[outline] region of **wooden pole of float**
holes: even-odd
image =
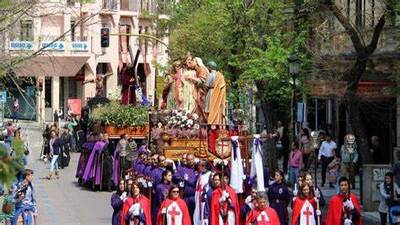
[[[154,36],[146,34],[141,34],[125,33],[112,33],[109,35],[114,36],[134,36],[146,38],[154,40],[160,43],[165,46],[168,50],[169,51],[171,50],[167,44],[160,39]]]

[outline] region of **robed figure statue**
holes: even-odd
[[[122,86],[121,93],[121,104],[126,105],[130,104],[135,105],[136,103],[136,97],[135,90],[136,82],[134,76],[134,68],[132,64],[128,64],[123,67],[123,68],[121,72],[121,82]]]

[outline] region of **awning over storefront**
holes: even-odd
[[[85,64],[89,57],[90,56],[40,56],[24,61],[20,67],[16,69],[17,76],[51,76],[70,77],[74,77],[78,72]]]

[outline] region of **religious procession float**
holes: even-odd
[[[188,55],[182,60],[178,60],[173,63],[172,67],[166,74],[159,102],[159,107],[150,106],[149,102],[135,81],[134,70],[128,65],[122,70],[121,77],[122,88],[120,98],[112,100],[97,96],[92,100],[90,114],[91,128],[82,152],[76,175],[80,183],[90,183],[94,189],[99,185],[101,190],[103,185],[111,186],[101,180],[105,177],[112,177],[115,186],[124,175],[133,176],[126,165],[135,160],[142,151],[161,154],[170,160],[177,161],[181,159],[183,155],[193,155],[197,158],[221,162],[229,160],[241,164],[245,162],[245,171],[250,174],[250,158],[259,157],[257,161],[261,162],[261,139],[259,135],[250,136],[245,126],[240,120],[232,122],[228,125],[226,90],[226,84],[223,74],[219,72],[216,63],[211,61],[205,66],[200,58]],[[123,142],[123,146],[133,146],[139,152],[131,158],[126,150],[121,148]],[[251,144],[259,156],[251,156],[249,148]],[[104,171],[114,171],[107,176]],[[102,92],[100,84],[98,93]],[[110,151],[103,150],[110,147]]]
[[[136,139],[140,139],[148,141],[150,149],[155,152],[162,153],[169,159],[178,159],[185,154],[193,154],[197,157],[206,159],[227,158],[231,155],[231,136],[239,136],[243,147],[242,152],[246,153],[247,131],[245,125],[239,124],[227,126],[226,93],[226,84],[223,74],[217,70],[216,62],[209,62],[206,67],[200,58],[188,56],[183,60],[175,61],[165,77],[160,103],[160,107],[149,107],[148,102],[136,87],[134,79],[130,79],[132,71],[128,68],[123,71],[122,80],[121,100],[108,102],[100,106],[95,106],[91,112],[92,130],[97,133],[107,133],[109,138],[118,139],[123,135]]]

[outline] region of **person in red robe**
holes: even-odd
[[[137,182],[134,182],[131,187],[131,197],[127,198],[124,202],[122,210],[121,219],[121,225],[131,225],[129,224],[138,225],[152,225],[151,216],[151,211],[150,207],[151,207],[150,201],[147,197],[143,196],[140,192],[141,188],[141,184]]]
[[[248,215],[246,219],[245,225],[280,225],[280,220],[275,210],[267,205],[267,198],[265,194],[259,193],[258,193],[256,197],[256,203],[257,207],[252,210]]]
[[[156,225],[192,225],[191,219],[188,208],[184,200],[179,197],[180,191],[179,187],[173,184],[169,191],[169,198],[163,201],[161,205],[157,214],[157,220]]]
[[[125,65],[121,72],[121,82],[122,86],[121,93],[121,104],[126,105],[130,104],[135,105],[136,103],[135,85],[134,72],[134,68],[132,65],[128,64],[129,65]]]
[[[298,196],[295,197],[292,205],[293,209],[292,216],[292,225],[317,225],[317,217],[321,215],[321,211],[317,209],[317,204],[318,198],[314,197],[311,190],[311,186],[309,184],[305,183],[300,188],[300,192],[299,190]]]
[[[362,225],[362,219],[360,215],[360,207],[358,199],[355,194],[350,193],[349,188],[349,179],[346,177],[341,177],[339,180],[339,187],[340,193],[332,197],[330,201],[326,219],[326,225]]]
[[[211,225],[240,225],[240,210],[237,195],[233,189],[229,186],[227,180],[226,182],[224,178],[224,182],[214,189],[213,193],[212,193],[210,209],[211,213]],[[213,175],[213,180],[215,176],[219,176],[221,181],[221,174],[218,173]]]

